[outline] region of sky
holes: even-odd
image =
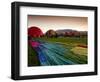
[[[28,27],[29,29],[31,26],[35,26],[40,28],[43,32],[44,33],[51,29],[54,30],[65,29],[69,29],[81,31],[87,31],[88,29],[88,17],[78,17],[64,16],[44,16],[40,15],[42,16],[36,15],[28,15],[28,21],[27,19]]]

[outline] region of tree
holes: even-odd
[[[45,35],[48,37],[57,37],[57,33],[53,30],[51,29],[47,31]]]

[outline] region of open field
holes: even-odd
[[[56,38],[52,37],[54,38],[40,37],[42,38],[33,38],[33,40],[41,43],[42,47],[43,48],[41,48],[43,53],[46,54],[46,58],[48,58],[44,60],[43,57],[41,61],[40,59],[40,56],[36,56],[38,55],[38,52],[29,45],[28,46],[28,66],[36,66],[47,65],[45,66],[50,65],[50,66],[53,65],[68,65],[81,64],[85,64],[89,63],[87,61],[87,48],[83,47],[82,46],[86,46],[87,46],[87,37],[60,37]],[[81,46],[79,46],[77,45],[83,45]]]

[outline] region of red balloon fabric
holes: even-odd
[[[39,37],[43,36],[43,34],[42,30],[38,27],[32,26],[33,27],[29,27],[28,30],[28,36],[31,37]]]

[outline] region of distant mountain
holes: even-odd
[[[63,29],[61,30],[56,30],[57,33],[61,33],[70,32],[74,32],[72,31],[77,32],[77,30],[67,29]]]

